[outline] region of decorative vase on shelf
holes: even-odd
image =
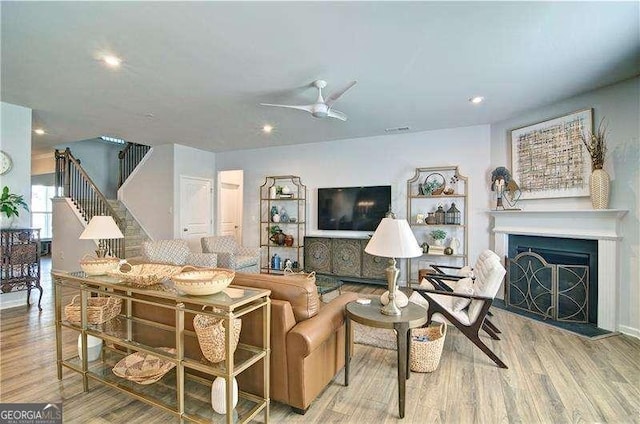
[[[443,246],[443,240],[441,239],[434,239],[434,245],[439,246]]]
[[[593,209],[608,209],[610,185],[610,178],[607,172],[600,168],[596,167],[592,172],[590,178],[590,196]]]
[[[221,377],[217,377],[212,383],[211,392],[211,403],[212,407],[216,413],[221,414],[226,414],[226,382],[225,378]],[[237,381],[235,377],[233,377],[232,390],[232,404],[235,409],[238,402],[238,386]]]

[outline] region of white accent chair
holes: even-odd
[[[249,273],[260,273],[260,248],[246,247],[239,245],[233,236],[211,236],[201,238],[202,251],[206,253],[217,253],[218,263],[220,267],[234,270],[238,272]]]
[[[465,277],[455,281],[446,282],[454,291],[430,289],[424,287],[417,287],[409,300],[427,307],[428,320],[426,326],[433,320],[454,325],[468,338],[486,354],[501,368],[509,368],[502,360],[486,346],[479,336],[481,328],[496,340],[500,340],[496,333],[500,332],[486,319],[490,307],[504,278],[506,271],[499,258],[495,253],[486,249],[479,257],[473,270],[474,278]]]
[[[217,255],[213,253],[195,253],[190,251],[186,240],[179,239],[169,240],[148,241],[142,242],[142,258],[144,262],[178,265],[189,265],[205,267],[217,267]]]

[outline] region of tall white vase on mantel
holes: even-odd
[[[610,178],[607,172],[600,167],[596,167],[592,172],[590,179],[590,195],[593,209],[608,209],[610,186]]]

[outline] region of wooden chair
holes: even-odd
[[[484,344],[479,335],[481,328],[496,340],[500,340],[497,335],[495,326],[488,324],[486,319],[489,309],[506,273],[506,271],[499,258],[495,253],[485,254],[486,250],[478,260],[474,269],[474,281],[467,277],[460,277],[453,286],[453,291],[438,289],[434,290],[422,288],[414,289],[424,300],[417,298],[413,295],[411,299],[427,307],[428,320],[426,326],[433,320],[454,325],[501,368],[508,368],[504,362]],[[468,299],[469,303],[465,307],[463,299]]]
[[[425,274],[424,278],[431,283],[436,290],[454,291],[452,287],[458,281],[463,278],[468,277],[475,279],[474,268],[467,266],[460,267],[435,264],[429,264],[434,272]],[[489,319],[485,319],[483,327],[487,333],[494,339],[499,340],[496,335],[502,333]],[[483,261],[491,257],[500,261],[500,257],[492,251],[488,249],[479,254],[478,261]],[[489,317],[494,316],[490,310],[487,314]],[[479,266],[477,261],[474,267]]]

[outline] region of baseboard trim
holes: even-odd
[[[619,327],[619,331],[624,334],[640,339],[640,330],[632,327],[620,325]]]

